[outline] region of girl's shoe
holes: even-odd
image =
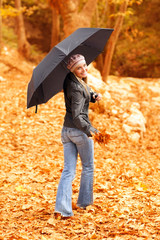
[[[66,217],[61,215],[61,213],[54,213],[54,215],[55,219],[60,220],[65,220],[73,218],[73,216],[66,216]]]

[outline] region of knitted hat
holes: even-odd
[[[84,56],[79,54],[76,54],[71,56],[70,57],[68,60],[67,67],[72,73],[78,65],[82,63],[86,63]]]

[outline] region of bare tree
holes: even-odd
[[[25,31],[23,15],[21,9],[21,0],[15,0],[15,6],[18,11],[18,15],[16,17],[17,28],[18,42],[18,49],[19,53],[23,55],[24,57],[29,58],[30,56],[30,46],[27,40]]]
[[[119,15],[116,20],[115,24],[114,31],[111,36],[108,43],[107,47],[107,51],[105,57],[102,73],[102,77],[105,82],[107,81],[107,78],[109,74],[111,66],[111,63],[113,55],[118,38],[121,30],[124,19],[125,13],[126,12],[129,0],[124,0],[121,5],[120,8]]]
[[[91,25],[91,20],[96,9],[97,1],[99,0],[88,0],[80,10],[79,2],[80,4],[80,1],[78,0],[56,0],[58,1],[53,0],[49,0],[49,2],[52,6],[53,8],[57,9],[62,18],[63,24],[63,26],[64,38],[71,34],[73,32],[77,29],[81,27],[90,27]]]
[[[54,0],[48,0],[49,5],[52,7],[52,23],[51,38],[51,48],[55,46],[59,41],[60,35],[60,20],[59,5],[59,1],[57,0],[58,1]]]
[[[56,8],[52,8],[52,27],[51,42],[51,48],[55,46],[59,41],[59,38],[60,24],[59,12]]]
[[[1,55],[2,47],[2,17],[1,13],[2,5],[3,0],[0,0],[0,53]]]
[[[80,1],[66,0],[65,6],[67,6],[68,7],[64,7],[64,3],[60,5],[61,7],[60,9],[63,20],[64,26],[64,36],[66,37],[69,35],[78,28],[83,27],[90,27],[91,25],[91,20],[96,9],[97,1],[98,0],[88,0],[81,10],[79,12],[79,2]],[[63,0],[60,1],[63,2]]]

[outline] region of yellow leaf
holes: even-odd
[[[41,240],[47,240],[47,238],[43,236],[42,235]]]
[[[77,224],[74,226],[74,230],[79,229],[83,228],[82,227],[82,225],[81,224]]]
[[[28,190],[22,187],[24,186],[21,185],[15,188],[17,191],[27,192]]]
[[[146,191],[147,190],[147,186],[141,182],[140,182],[134,187],[139,191]]]
[[[48,222],[50,225],[55,225],[55,221],[54,218],[50,218],[49,217]]]
[[[22,210],[27,210],[31,208],[33,206],[29,204],[26,204],[22,206]]]

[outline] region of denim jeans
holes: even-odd
[[[85,207],[93,203],[93,186],[94,156],[94,152],[93,139],[90,138],[84,133],[80,130],[73,128],[63,127],[61,135],[61,139],[63,144],[64,154],[64,167],[59,184],[57,192],[56,203],[55,208],[55,212],[61,213],[61,215],[65,217],[69,216],[73,216],[72,205],[72,182],[75,176],[76,171],[77,159],[78,153],[79,153],[82,165],[82,169],[80,186],[78,199],[77,204],[80,207]]]

